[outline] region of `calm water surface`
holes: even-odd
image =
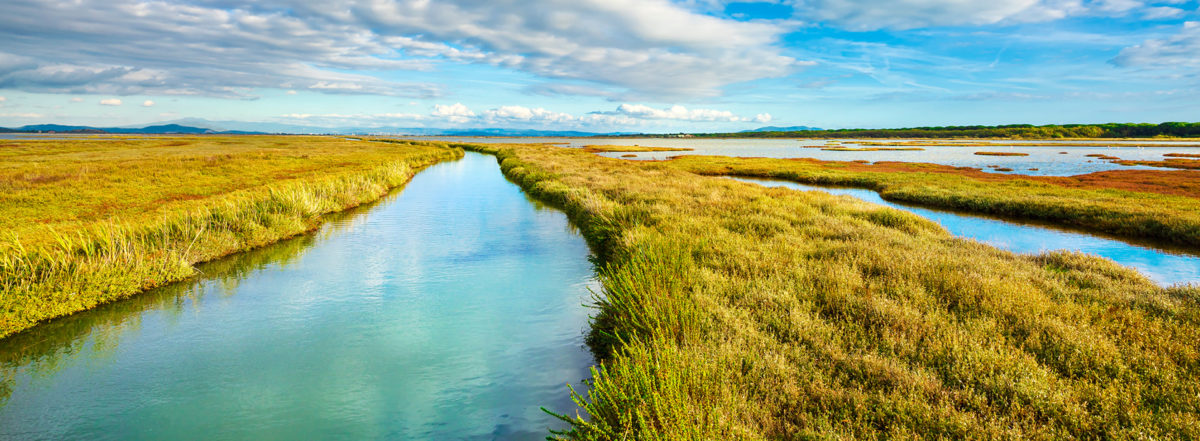
[[[470,153],[462,161],[434,166],[418,174],[404,190],[379,204],[326,225],[321,232],[202,266],[206,276],[40,326],[0,343],[0,440],[422,439],[543,439],[549,427],[562,427],[538,407],[574,413],[565,386],[587,379],[592,357],[582,346],[592,274],[588,248],[559,212],[537,206],[503,178],[493,157]]]
[[[887,161],[920,162],[979,168],[986,172],[1012,174],[1055,176],[1068,176],[1108,170],[1143,169],[1157,169],[1152,167],[1119,165],[1085,155],[1092,154],[1104,154],[1128,160],[1162,160],[1165,153],[1200,153],[1200,147],[1185,147],[1171,146],[1172,141],[1058,141],[1056,146],[1016,146],[1000,141],[989,141],[992,145],[979,147],[923,146],[924,151],[875,151],[871,152],[829,151],[809,147],[826,145],[826,140],[766,139],[684,139],[662,138],[498,138],[472,137],[416,137],[415,139],[431,139],[461,142],[492,143],[554,143],[567,147],[580,147],[591,144],[602,145],[631,145],[692,148],[696,150],[685,152],[651,152],[635,153],[634,160],[663,159],[679,155],[716,155],[746,157],[800,158],[841,161],[865,160],[872,162]],[[979,151],[991,151],[1029,153],[1024,157],[1003,157],[974,155]],[[1083,143],[1095,144],[1099,142],[1111,145],[1103,147],[1084,147],[1071,145]],[[1121,146],[1134,143],[1141,144],[1162,144],[1164,147],[1139,147]],[[858,145],[856,140],[840,140],[841,146],[854,147]],[[1014,169],[1010,172],[1000,172],[988,167],[992,165]],[[630,153],[602,153],[603,157],[619,157]],[[872,142],[905,140],[866,140]],[[1192,140],[1185,143],[1196,144],[1200,141]]]
[[[1052,250],[1073,250],[1101,256],[1136,269],[1156,282],[1165,285],[1192,283],[1200,283],[1200,256],[1180,251],[1169,250],[1076,232],[1037,225],[1031,225],[984,217],[967,215],[896,203],[884,200],[874,190],[806,185],[788,181],[742,178],[731,178],[739,181],[774,187],[783,187],[806,191],[821,191],[833,194],[850,196],[869,202],[908,211],[939,223],[952,234],[973,239],[1003,249],[1019,253],[1036,253]]]

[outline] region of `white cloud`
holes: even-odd
[[[70,102],[75,103],[80,103],[84,101],[84,99],[80,97],[74,97],[70,99]]]
[[[0,117],[21,118],[27,118],[32,119],[43,118],[47,115],[36,113],[0,113]]]
[[[244,1],[40,0],[9,0],[0,19],[0,41],[6,41],[0,59],[0,88],[59,93],[138,94],[144,93],[246,97],[256,88],[284,88],[332,93],[382,94],[432,99],[441,93],[438,85],[389,81],[377,72],[400,70],[426,70],[445,62],[486,64],[523,71],[546,78],[582,81],[645,96],[712,96],[727,84],[787,74],[805,64],[783,54],[776,44],[788,27],[781,23],[757,21],[743,22],[716,17],[667,0],[462,0],[328,1],[280,0]],[[12,70],[2,67],[9,61],[20,64]]]
[[[485,111],[483,115],[486,122],[491,123],[518,122],[533,122],[547,124],[557,124],[568,123],[578,121],[578,117],[565,113],[550,111],[543,108],[531,108],[520,106],[502,106],[498,108]]]
[[[431,116],[444,118],[453,123],[462,123],[467,121],[476,116],[476,114],[466,106],[460,103],[456,103],[452,105],[435,105],[434,109],[431,113]]]
[[[144,107],[151,107],[155,105],[155,102],[151,100],[147,100],[142,103],[143,108]]]
[[[3,96],[0,96],[0,103],[6,102],[7,100],[7,98]]]
[[[1182,9],[1170,7],[1151,7],[1146,9],[1142,13],[1142,17],[1150,20],[1179,18],[1185,15],[1186,11]]]
[[[1051,21],[1073,16],[1122,16],[1148,6],[1145,0],[791,0],[801,17],[823,22],[828,22],[847,29],[859,31],[882,29],[908,29],[941,26],[984,25]]]
[[[99,104],[107,106],[118,106],[122,105],[122,101],[119,99],[114,99],[103,99],[99,101]]]
[[[295,90],[289,90],[285,93],[288,95],[296,95],[298,92]]]
[[[1142,66],[1151,67],[1178,68],[1193,69],[1200,66],[1200,22],[1186,22],[1179,33],[1169,38],[1147,40],[1141,44],[1125,48],[1111,62],[1117,66],[1128,67]]]

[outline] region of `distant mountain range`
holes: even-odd
[[[394,127],[314,127],[273,123],[226,121],[211,121],[193,118],[170,121],[142,127],[133,126],[121,127],[103,127],[51,124],[28,125],[15,128],[0,128],[0,133],[53,133],[76,134],[318,134],[363,135],[375,134],[425,136],[494,136],[517,137],[575,137],[632,135],[625,132],[601,133],[592,132],[491,128],[416,128]]]
[[[239,131],[233,130],[215,130],[206,128],[186,126],[175,124],[164,124],[141,127],[101,127],[47,124],[40,124],[36,125],[28,125],[16,128],[0,128],[0,132],[13,133],[55,133],[78,134],[260,134],[264,132]]]
[[[823,129],[815,127],[803,126],[790,126],[786,127],[770,126],[760,128],[742,131],[738,133],[770,132],[781,132],[804,131],[818,131]]]
[[[495,128],[423,128],[401,127],[316,127],[266,122],[211,121],[195,117],[158,123],[148,126],[100,127],[73,125],[47,124],[28,125],[15,128],[0,128],[0,133],[55,133],[78,134],[311,134],[366,135],[456,136],[546,137],[636,136],[643,134],[634,132],[597,132]],[[782,127],[768,126],[739,133],[821,130],[816,128],[804,126]]]

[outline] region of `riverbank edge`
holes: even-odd
[[[185,280],[196,275],[196,265],[265,246],[314,231],[324,224],[327,216],[376,201],[404,187],[415,175],[429,166],[463,158],[463,150],[440,143],[425,142],[418,145],[441,149],[436,154],[424,153],[382,164],[367,170],[341,173],[232,192],[211,198],[205,205],[181,214],[165,217],[159,223],[132,227],[115,223],[101,226],[76,236],[62,235],[57,247],[26,250],[17,243],[15,253],[5,254],[0,262],[0,341],[42,323],[134,296],[154,288]]]
[[[708,308],[693,290],[708,289],[694,284],[706,276],[687,253],[668,238],[643,235],[657,229],[649,207],[612,200],[622,196],[564,182],[567,178],[522,155],[533,154],[518,146],[459,145],[463,149],[495,155],[505,175],[534,198],[564,211],[597,252],[597,275],[604,289],[596,298],[597,315],[592,319],[588,343],[601,362],[594,370],[587,395],[570,390],[585,415],[558,415],[574,429],[554,434],[560,439],[623,439],[630,436],[648,439],[751,439],[774,438],[765,426],[781,415],[746,403],[741,393],[719,385],[740,377],[753,377],[781,360],[755,358],[775,354],[743,354],[751,359],[731,360],[717,348],[708,348],[701,340],[732,338],[712,335],[715,317],[708,317]],[[1167,309],[1149,308],[1193,323],[1196,287],[1159,288],[1109,262],[1067,251],[1017,258],[1035,264],[1025,270],[1046,272],[1038,277],[1066,277],[1041,289],[1093,291],[1095,283],[1113,283],[1124,296],[1132,293],[1120,313],[1143,314],[1141,303],[1160,303]],[[1015,434],[1027,429],[1043,434],[1077,430],[1089,433],[1107,433],[1113,422],[1097,420],[1072,428],[1078,416],[1059,415],[1021,429],[988,426],[997,433]],[[884,421],[846,415],[847,419],[871,421],[852,432],[829,432],[813,427],[790,433],[820,438],[817,433],[876,435],[892,430]],[[960,436],[970,431],[968,410],[961,421],[930,422],[928,437],[938,438],[952,432]],[[1018,339],[1015,343],[1048,365],[1041,368],[1063,369],[1040,349]],[[889,227],[923,229],[916,223],[888,218],[879,212],[871,221]],[[1187,430],[1160,419],[1157,431]],[[772,390],[764,384],[742,385],[757,391]],[[820,409],[837,401],[833,398],[812,405]],[[1052,400],[1033,404],[1053,408],[1059,404]],[[892,422],[906,419],[882,410]],[[980,245],[981,255],[997,250]],[[1003,281],[987,285],[1012,288]],[[732,416],[741,413],[749,416],[745,421]],[[1125,383],[1115,382],[1109,387],[1124,387]],[[812,421],[817,427],[831,423]]]
[[[667,166],[705,176],[729,176],[783,180],[805,184],[842,186],[875,191],[886,200],[955,211],[966,214],[981,214],[1019,221],[1028,220],[1131,239],[1157,241],[1200,248],[1200,212],[1180,210],[1179,203],[1196,200],[1182,196],[1101,188],[1091,189],[1066,187],[1027,176],[998,178],[994,181],[980,181],[967,176],[928,172],[861,172],[842,170],[820,164],[809,164],[787,159],[761,158],[736,158],[720,156],[694,156],[688,155],[661,162]],[[1045,196],[1031,191],[1049,192]]]

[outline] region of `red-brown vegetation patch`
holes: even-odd
[[[951,166],[923,163],[891,162],[878,162],[870,165],[850,162],[822,161],[805,158],[801,160],[817,163],[837,164],[848,171],[863,172],[917,172],[954,174],[982,181],[995,181],[1024,180],[1048,183],[1065,187],[1093,189],[1110,189],[1183,196],[1200,198],[1200,171],[1192,170],[1113,170],[1066,177],[1052,176],[1007,175],[985,172],[976,168]]]
[[[1179,159],[1171,158],[1163,161],[1135,161],[1131,160],[1125,161],[1116,161],[1116,163],[1123,165],[1138,165],[1155,167],[1172,168],[1190,170],[1200,170],[1200,160],[1188,159]]]

